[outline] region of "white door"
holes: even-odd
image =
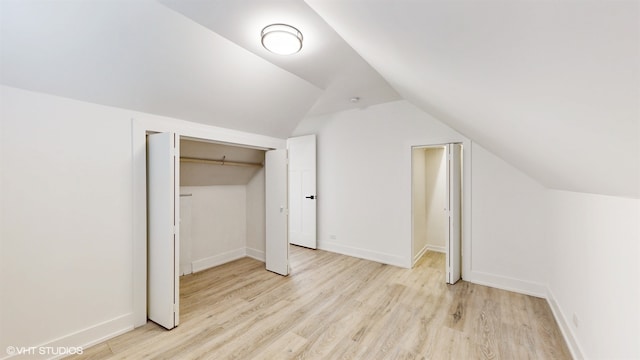
[[[148,169],[148,318],[167,329],[171,329],[178,325],[179,319],[178,307],[179,301],[179,234],[178,230],[179,208],[175,205],[179,204],[179,170],[178,153],[176,135],[172,133],[160,133],[148,136],[147,165]]]
[[[194,271],[192,269],[191,246],[191,210],[192,194],[180,194],[180,215],[179,228],[180,250],[180,275],[185,275],[190,274]]]
[[[316,135],[300,136],[286,140],[289,153],[289,229],[290,243],[296,245],[303,246],[309,248],[316,249],[316,200],[317,196],[316,191]]]
[[[447,144],[447,185],[449,232],[448,233],[448,242],[446,246],[446,273],[447,283],[452,284],[456,283],[461,277],[461,193],[462,177],[461,144]]]
[[[289,271],[288,215],[287,200],[287,150],[282,149],[267,151],[265,157],[265,203],[266,225],[266,240],[265,249],[266,269],[281,275],[288,275]]]

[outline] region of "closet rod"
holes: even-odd
[[[181,162],[194,163],[208,164],[215,165],[223,165],[249,167],[261,167],[264,166],[260,163],[253,163],[241,162],[221,160],[216,160],[196,158],[185,157],[181,157],[180,160]]]

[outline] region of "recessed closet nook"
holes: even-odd
[[[180,142],[180,276],[200,271],[249,255],[264,262],[265,240],[265,174],[264,167],[265,151],[229,145],[182,138]]]

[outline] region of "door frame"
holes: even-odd
[[[134,327],[144,326],[147,321],[147,208],[146,203],[147,199],[146,150],[146,137],[147,133],[173,132],[178,136],[255,148],[263,150],[286,149],[286,140],[260,135],[168,118],[151,116],[140,116],[131,119],[132,153],[132,169],[133,173],[132,184],[132,236],[133,240],[132,275],[132,310]]]
[[[409,223],[410,229],[410,237],[408,250],[409,268],[413,268],[413,248],[414,244],[413,227],[413,200],[412,175],[413,169],[412,160],[413,148],[445,146],[452,143],[462,144],[463,153],[462,160],[462,224],[461,229],[462,233],[461,250],[462,256],[461,265],[461,276],[463,280],[467,280],[471,276],[472,268],[472,239],[471,235],[472,221],[472,188],[471,184],[472,174],[472,143],[469,139],[461,138],[452,138],[427,141],[416,141],[406,144],[406,162],[408,167],[409,183],[407,189],[409,199],[410,213]]]

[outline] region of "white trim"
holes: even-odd
[[[62,347],[81,347],[85,351],[92,346],[110,339],[134,329],[132,324],[133,314],[129,313],[97,324],[87,328],[69,334],[34,347],[39,348],[50,347],[56,349]],[[47,359],[59,359],[69,355],[64,354],[50,357],[37,357]],[[15,355],[1,358],[2,360],[22,357],[25,355]]]
[[[547,286],[547,295],[546,297],[555,319],[569,349],[573,358],[573,359],[580,360],[585,358],[584,353],[576,335],[573,330],[567,317],[561,309],[555,298],[555,297],[551,289]]]
[[[540,283],[528,281],[492,274],[476,271],[475,270],[466,276],[465,280],[475,284],[487,286],[532,296],[542,298],[546,298],[547,293],[547,289],[546,285]]]
[[[418,260],[428,251],[428,245],[426,245],[414,256],[412,264],[415,265]]]
[[[194,273],[208,269],[217,266],[242,258],[246,257],[246,252],[245,248],[241,248],[233,250],[224,253],[202,259],[198,260],[192,262],[192,269]]]
[[[366,249],[353,247],[331,242],[319,241],[318,244],[318,249],[363,259],[396,266],[404,268],[411,268],[411,263],[407,264],[407,259],[401,257],[373,251]]]
[[[246,256],[262,262],[265,262],[265,255],[264,251],[259,250],[247,247],[246,249],[245,247],[246,255]]]
[[[445,246],[440,246],[426,244],[425,249],[427,251],[429,251],[441,253],[446,253],[446,249]]]
[[[446,253],[446,250],[444,246],[439,246],[427,244],[414,256],[413,261],[413,266],[423,255],[428,251],[442,253]]]
[[[569,349],[573,359],[579,360],[584,359],[584,352],[573,329],[570,325],[570,321],[557,302],[552,290],[547,286],[539,283],[526,281],[495,275],[473,271],[466,280],[473,283],[505,290],[546,299],[558,326]]]

